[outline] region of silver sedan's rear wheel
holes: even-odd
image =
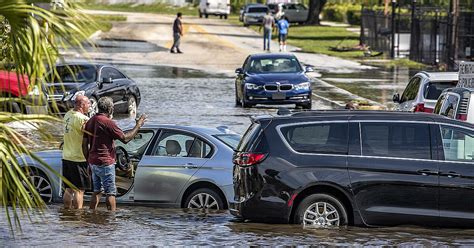
[[[189,195],[185,203],[185,207],[189,209],[196,209],[217,210],[224,209],[224,205],[222,200],[220,196],[214,190],[206,188],[204,188],[196,190]]]
[[[31,173],[28,177],[30,182],[34,188],[38,193],[44,202],[47,203],[52,202],[53,197],[53,193],[52,186],[49,180],[46,176],[39,172],[31,172]],[[28,184],[25,182],[23,182],[23,184],[28,190]]]
[[[299,223],[305,226],[318,227],[336,227],[346,225],[348,224],[348,217],[347,212],[343,204],[336,198],[330,195],[324,194],[314,194],[308,196],[299,204],[297,209],[295,213],[295,223]]]

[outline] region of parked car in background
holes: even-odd
[[[430,113],[432,112],[437,101],[443,90],[448,88],[455,87],[458,81],[458,72],[427,72],[421,71],[411,78],[401,97],[398,93],[393,96],[393,101],[398,104],[396,109],[400,111],[421,112],[426,112]]]
[[[221,18],[223,17],[227,20],[229,13],[230,15],[230,0],[200,0],[198,12],[199,12],[199,17],[202,18],[203,16],[207,19],[209,15],[213,15],[218,16]]]
[[[311,79],[304,73],[313,71],[311,67],[304,68],[293,54],[275,53],[276,54],[265,53],[259,54],[249,55],[241,68],[236,69],[237,76],[235,82],[235,100],[236,106],[241,106],[245,108],[251,107],[258,104],[295,104],[305,109],[311,109],[312,105],[312,94]]]
[[[434,109],[434,113],[442,115],[450,118],[468,122],[474,124],[474,89],[466,88],[460,88],[456,87],[444,90],[437,102]]]
[[[266,5],[260,4],[250,4],[246,5],[244,10],[242,14],[243,25],[245,26],[254,25],[261,25],[263,22],[263,18],[266,14],[269,9]]]
[[[302,23],[306,22],[308,15],[309,11],[307,7],[305,5],[297,3],[278,3],[273,4],[268,4],[268,6],[271,10],[274,15],[278,10],[278,5],[282,5],[282,11],[284,12],[284,16],[286,16],[287,17],[289,22],[294,23],[298,23],[302,24]]]
[[[69,64],[55,66],[59,75],[47,75],[50,108],[61,113],[65,113],[74,106],[74,100],[77,95],[83,95],[88,96],[91,102],[91,113],[97,113],[97,101],[102,97],[112,97],[114,104],[114,109],[115,113],[128,113],[132,115],[136,114],[138,106],[141,100],[141,96],[137,83],[116,68],[110,65],[85,63]]]
[[[474,190],[470,185],[474,184],[474,125],[437,115],[422,113],[371,111],[310,111],[281,116],[268,116],[253,118],[250,126],[238,146],[234,155],[234,199],[229,206],[232,214],[244,219],[266,222],[301,223],[310,226],[333,226],[352,225],[377,226],[412,225],[454,227],[474,227],[474,206],[472,202]]]
[[[148,124],[141,128],[137,136],[127,144],[116,141],[116,154],[117,162],[116,167],[117,201],[127,203],[147,203],[162,206],[189,208],[228,209],[228,200],[233,198],[232,177],[232,155],[241,137],[229,131],[226,127],[208,128],[188,126]],[[30,178],[45,202],[61,202],[61,180],[54,174],[35,161],[30,158],[26,158],[26,164],[21,163],[31,171]],[[55,170],[60,173],[62,154],[60,150],[36,152],[36,154]]]
[[[25,75],[17,75],[16,72],[0,70],[0,98],[8,98],[8,101],[0,103],[0,111],[28,114],[47,114],[48,110],[47,97],[43,90],[40,89],[36,86],[31,86],[28,77]]]

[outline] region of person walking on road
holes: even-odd
[[[171,53],[181,53],[183,52],[179,49],[181,37],[183,36],[183,28],[181,18],[182,20],[182,13],[178,12],[177,15],[176,19],[174,20],[173,27],[173,37],[174,41],[172,46],[170,50]],[[175,50],[176,48],[176,52]]]
[[[278,19],[277,24],[279,32],[279,36],[278,38],[280,46],[280,52],[285,52],[287,51],[286,47],[287,43],[287,39],[289,27],[289,23],[287,18],[288,17],[284,16],[279,20]]]
[[[90,101],[87,96],[80,95],[75,98],[75,104],[74,108],[67,112],[64,117],[64,124],[63,128],[64,132],[64,139],[62,157],[62,171],[63,175],[76,189],[71,188],[68,184],[65,184],[65,190],[63,199],[64,207],[67,209],[81,209],[83,205],[83,198],[85,189],[90,189],[91,184],[91,180],[85,155],[82,152],[81,146],[83,137],[83,130],[85,123],[90,119],[86,115],[89,111],[90,105]]]
[[[109,210],[115,211],[116,207],[116,203],[115,198],[116,194],[115,175],[115,170],[116,156],[114,140],[119,139],[122,143],[127,143],[133,139],[136,135],[146,119],[146,115],[141,115],[137,121],[133,129],[124,133],[116,124],[112,119],[114,109],[113,100],[109,97],[104,97],[98,100],[98,113],[89,120],[85,125],[83,141],[83,150],[84,154],[88,154],[87,160],[91,167],[92,173],[93,193],[90,204],[90,209],[96,209],[103,192],[106,196],[106,203]]]
[[[270,51],[270,44],[272,36],[272,30],[274,27],[275,21],[273,16],[271,15],[270,10],[267,10],[267,12],[263,19],[262,25],[264,29],[263,39],[264,43],[263,49],[267,51]]]

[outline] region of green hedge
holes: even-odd
[[[323,15],[323,20],[331,21],[348,23],[352,25],[360,25],[361,15],[360,11],[362,6],[359,4],[344,3],[338,4],[329,3],[324,7],[322,15]]]

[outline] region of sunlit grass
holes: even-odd
[[[177,12],[181,12],[184,15],[193,15],[197,16],[198,12],[197,8],[190,6],[182,7],[178,7],[172,6],[168,4],[162,3],[146,4],[148,5],[140,4],[108,4],[110,5],[103,4],[87,3],[83,5],[85,9],[98,10],[120,11],[129,12],[139,12],[152,13],[167,14],[171,14],[175,15]]]

